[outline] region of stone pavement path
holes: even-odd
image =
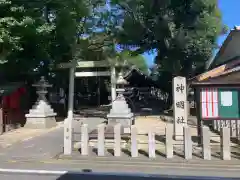
[[[2,149],[0,158],[5,160],[24,159],[36,159],[51,158],[62,152],[63,152],[63,128],[61,127],[43,135],[35,137],[31,139],[19,142],[9,147]]]
[[[23,141],[26,141],[38,136],[40,136],[47,133],[51,132],[63,126],[63,122],[59,122],[57,126],[49,129],[34,129],[20,128],[6,133],[1,135],[0,138],[0,148],[5,148],[11,146],[16,143]]]
[[[25,137],[23,134],[22,136],[20,132],[25,132],[23,131],[19,131],[15,132],[16,137],[13,136],[14,132],[13,132],[6,137],[13,135],[12,136],[13,139],[16,138],[17,140],[11,142],[15,142],[10,146],[1,147],[0,156],[0,160],[29,159],[50,159],[63,152],[63,134],[64,130],[63,128],[63,124],[58,126],[58,128],[46,130],[30,130]],[[98,119],[98,121],[90,118],[86,119],[84,119],[80,121],[74,121],[72,126],[76,127],[76,130],[80,130],[80,127],[81,123],[87,123],[89,124],[89,128],[95,128],[98,123],[103,121],[103,119]],[[38,136],[32,136],[34,133],[31,132],[38,132]]]
[[[152,130],[155,132],[156,136],[156,141],[157,147],[161,148],[165,148],[165,128],[167,124],[171,124],[173,129],[173,124],[171,121],[166,121],[162,120],[159,116],[139,116],[141,117],[136,117],[136,126],[138,130],[138,139],[139,147],[145,149],[149,148],[148,147],[148,133],[151,129]],[[197,129],[195,126],[191,126],[189,125],[191,129],[191,133],[193,137],[196,137],[197,135]],[[182,141],[175,141],[175,146],[182,146]]]

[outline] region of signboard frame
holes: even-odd
[[[240,120],[240,87],[224,87],[220,86],[206,87],[200,86],[196,92],[197,92],[197,96],[200,96],[196,99],[198,99],[198,103],[197,101],[198,106],[197,107],[199,112],[198,112],[200,119],[204,121],[219,120]],[[224,117],[220,115],[212,117],[204,117],[203,115],[202,100],[201,102],[202,96],[202,89],[217,89],[218,93],[222,93],[220,92],[225,91],[237,92],[238,96],[237,100],[238,102],[238,117],[235,116],[231,117]],[[221,103],[222,102],[218,101],[218,108],[220,107],[219,103]]]

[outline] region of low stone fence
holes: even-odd
[[[226,127],[230,129],[230,136],[234,138],[238,138],[239,140],[240,132],[240,121],[238,120],[213,120],[213,129],[218,132],[222,131],[221,130],[221,128]]]
[[[219,148],[220,154],[220,158],[223,160],[231,160],[231,148],[232,144],[230,136],[230,127],[222,127],[220,130],[220,144]],[[199,153],[202,159],[207,160],[212,160],[212,141],[210,132],[209,127],[205,126],[202,129],[201,145],[197,145],[200,150]],[[165,153],[165,157],[169,159],[174,158],[174,146],[176,142],[173,138],[173,127],[171,124],[167,124],[165,128],[165,132],[163,140],[163,146]],[[185,125],[183,140],[179,142],[181,142],[183,154],[184,159],[189,160],[193,159],[193,150],[195,145],[192,139],[191,128]],[[97,128],[97,136],[95,144],[95,148],[97,149],[97,156],[104,156],[107,148],[106,144],[107,140],[105,137],[105,124],[100,124]],[[114,132],[112,142],[113,155],[119,158],[122,154],[122,146],[121,125],[117,124],[114,128]],[[131,131],[129,135],[129,149],[131,157],[138,157],[139,155],[138,132],[137,126],[131,126]],[[81,128],[81,141],[80,143],[81,155],[85,156],[89,155],[90,148],[90,143],[88,125],[84,123]],[[156,158],[157,145],[156,134],[154,130],[149,130],[148,135],[147,133],[148,138],[147,142],[148,156],[150,158]]]

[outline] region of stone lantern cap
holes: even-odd
[[[125,85],[129,83],[123,78],[123,75],[121,71],[118,76],[118,78],[116,82],[116,84],[121,85]]]
[[[52,85],[47,82],[49,81],[45,80],[45,77],[43,76],[42,75],[38,83],[33,84],[32,86],[34,87],[38,87],[43,88],[52,87]]]

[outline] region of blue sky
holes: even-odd
[[[240,5],[240,0],[219,0],[219,6],[222,12],[223,23],[226,24],[231,30],[234,26],[235,25],[240,25],[239,12],[238,14]],[[146,58],[148,66],[149,66],[153,65],[153,61],[154,61],[155,54],[151,54],[145,53],[144,56]],[[226,35],[219,37],[218,42],[219,45],[221,45],[224,40],[225,39],[227,35]]]

